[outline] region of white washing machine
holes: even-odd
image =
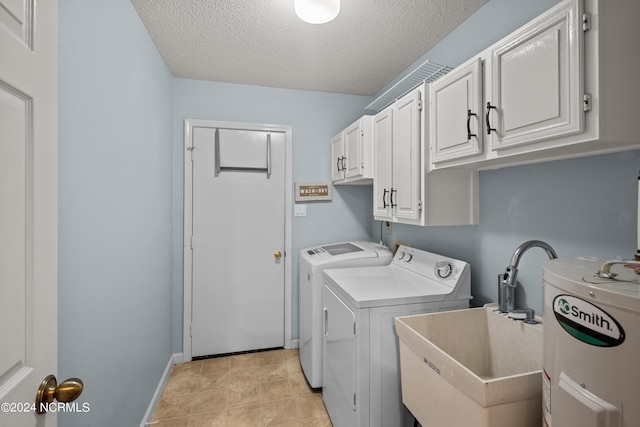
[[[582,258],[552,260],[544,264],[543,275],[544,312],[543,335],[544,345],[543,368],[543,414],[545,425],[549,427],[640,427],[640,370],[638,366],[640,355],[640,276],[633,271],[638,265],[618,265],[623,263],[605,263],[601,260]]]
[[[323,302],[323,398],[333,426],[356,427],[373,426],[388,427],[413,426],[413,418],[402,403],[398,343],[394,328],[394,318],[400,316],[468,308],[470,297],[470,268],[467,263],[416,249],[400,246],[389,266],[343,269],[332,269],[324,271]]]
[[[356,241],[327,244],[300,250],[299,265],[299,349],[300,361],[305,375],[311,387],[317,388],[322,386],[322,312],[321,291],[323,283],[322,272],[329,268],[348,268],[352,267],[388,265],[391,261],[393,255],[389,249],[383,245],[377,243],[364,241]]]

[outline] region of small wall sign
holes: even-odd
[[[320,201],[332,201],[332,187],[330,182],[303,182],[301,183],[295,183],[295,202]]]

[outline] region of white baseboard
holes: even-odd
[[[291,342],[291,349],[299,348],[299,339],[292,339]]]
[[[152,419],[160,400],[163,392],[166,386],[174,365],[182,362],[183,357],[182,353],[174,353],[170,358],[156,389],[142,421],[139,427],[145,427],[153,425]]]

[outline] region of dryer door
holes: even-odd
[[[323,333],[323,398],[332,422],[333,426],[356,426],[356,349],[355,316],[353,311],[325,284],[323,288]]]

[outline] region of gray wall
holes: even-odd
[[[59,426],[106,427],[139,425],[172,352],[171,234],[172,100],[173,79],[130,2],[126,0],[59,0],[59,238],[58,379],[79,376],[86,385],[80,400],[90,404],[90,413],[60,413]]]

